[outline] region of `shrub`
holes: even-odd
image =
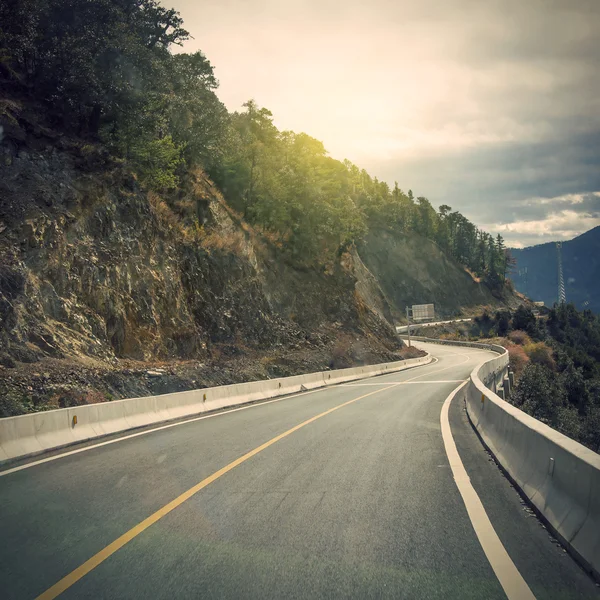
[[[7,390],[3,390],[0,394],[0,418],[21,415],[29,412],[33,412],[33,404],[30,396],[18,391],[9,389]]]
[[[600,453],[600,406],[593,406],[583,424],[582,428],[581,441],[588,447],[596,452]]]
[[[528,334],[524,331],[520,330],[516,330],[509,333],[508,335],[508,339],[515,344],[522,346],[528,345],[532,343],[532,341]]]
[[[165,190],[175,188],[179,181],[176,173],[177,169],[182,163],[182,148],[176,145],[170,135],[160,139],[146,140],[139,140],[130,148],[130,156],[141,179],[150,188],[154,190]]]
[[[532,363],[543,365],[553,371],[556,371],[556,365],[552,353],[552,349],[543,342],[527,344],[524,348],[525,352],[530,359]]]
[[[489,314],[487,310],[485,310],[482,315],[475,317],[473,323],[472,331],[477,330],[479,334],[485,337],[490,337],[491,332],[494,328],[494,321]]]
[[[553,427],[558,427],[561,415],[561,409],[566,408],[566,396],[555,373],[547,367],[541,364],[534,364],[530,363],[525,368],[511,401],[525,412]]]
[[[510,367],[514,374],[516,379],[518,380],[527,364],[530,362],[529,356],[525,352],[523,347],[515,345],[509,345],[508,349],[509,355],[509,359]]]

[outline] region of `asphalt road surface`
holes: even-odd
[[[137,598],[506,598],[503,590],[478,539],[451,470],[440,428],[440,412],[447,397],[489,353],[477,349],[419,344],[439,360],[430,365],[238,409],[98,447],[0,476],[0,597],[6,599],[37,598]],[[536,519],[485,451],[468,422],[461,399],[454,400],[448,412],[452,435],[467,473],[504,548],[536,598],[600,598],[600,590]]]

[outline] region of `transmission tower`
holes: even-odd
[[[566,303],[566,296],[564,282],[562,260],[561,250],[562,246],[562,242],[556,242],[557,253],[558,271],[558,301],[560,305]]]

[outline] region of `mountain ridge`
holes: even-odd
[[[566,297],[568,302],[573,302],[578,309],[588,309],[600,314],[600,226],[597,226],[570,240],[562,242],[561,249]],[[510,250],[516,261],[514,271],[511,277],[517,290],[535,301],[544,301],[546,305],[552,306],[558,299],[558,262],[556,242],[546,242],[546,243],[519,249]]]

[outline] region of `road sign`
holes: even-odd
[[[424,304],[420,305],[412,305],[412,315],[413,321],[422,321],[435,318],[434,308],[434,304]]]

